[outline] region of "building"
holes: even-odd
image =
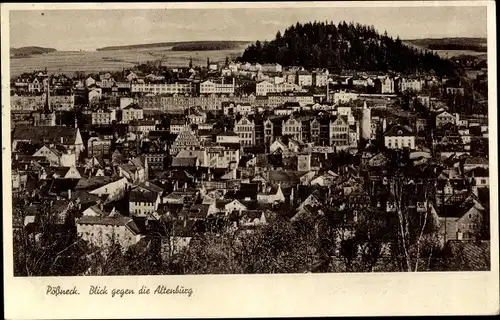
[[[111,154],[111,140],[109,139],[105,139],[98,137],[91,137],[88,141],[87,153],[88,157],[107,158],[109,158]]]
[[[220,83],[208,80],[204,81],[199,84],[199,93],[202,94],[213,94],[211,93],[220,94],[234,94],[235,90],[235,80],[233,77],[232,83],[224,83],[224,79]]]
[[[436,115],[435,121],[437,129],[438,128],[440,128],[444,126],[449,123],[454,125],[455,123],[456,117],[449,113],[445,111],[442,112]]]
[[[402,149],[404,148],[415,149],[415,135],[407,128],[403,126],[395,125],[384,134],[384,144],[386,148],[393,149]]]
[[[306,71],[297,71],[296,79],[299,86],[304,87],[312,86],[313,84],[313,75],[310,73]]]
[[[290,136],[293,139],[298,141],[302,141],[302,125],[301,121],[297,119],[292,115],[286,120],[283,120],[282,125],[282,135],[286,136]]]
[[[116,120],[116,115],[115,110],[106,110],[102,108],[100,108],[95,111],[92,111],[91,118],[91,122],[92,124],[103,125],[108,125],[112,123],[112,121]]]
[[[144,190],[140,188],[136,188],[130,192],[129,201],[129,212],[131,216],[145,217],[156,212],[160,203],[161,197],[161,193],[148,190]]]
[[[371,127],[371,109],[367,107],[367,105],[365,101],[362,111],[361,132],[361,138],[366,141],[370,140],[372,128]]]
[[[269,81],[265,80],[256,84],[256,95],[259,96],[267,96],[268,93],[284,93],[296,91],[300,89],[300,87],[294,84],[286,83],[287,82],[279,83],[272,83]]]
[[[333,100],[334,104],[345,103],[346,103],[357,100],[359,96],[359,94],[357,93],[348,92],[344,91],[338,91],[340,92],[335,92],[333,95]]]
[[[328,74],[327,72],[323,72],[317,71],[313,73],[313,82],[314,86],[319,87],[326,87],[328,84]]]
[[[123,123],[127,123],[133,120],[140,120],[144,118],[144,114],[143,109],[136,104],[131,104],[126,107],[122,109],[122,121]]]
[[[117,211],[112,211],[109,215],[104,213],[101,209],[94,206],[84,212],[84,215],[76,221],[77,233],[79,237],[93,245],[102,248],[110,247],[115,240],[123,249],[125,249],[137,243],[141,238],[140,232],[137,226],[131,217],[127,217],[120,215]]]
[[[341,148],[350,146],[350,134],[349,136],[350,127],[346,116],[337,116],[335,120],[330,121],[330,145]]]
[[[286,95],[272,94],[268,95],[267,105],[272,108],[275,108],[285,104],[286,103],[299,103],[300,106],[313,105],[314,103],[314,99],[313,95],[305,94],[292,94]]]
[[[148,135],[150,131],[154,131],[156,128],[156,124],[155,120],[147,120],[144,119],[140,120],[133,120],[129,122],[129,132],[132,132],[141,133],[147,136]]]
[[[221,143],[238,144],[240,143],[240,138],[238,134],[234,132],[231,132],[227,131],[229,132],[224,132],[217,135],[216,140],[217,143]]]
[[[131,83],[131,93],[151,93],[156,95],[165,94],[169,95],[178,94],[191,94],[195,93],[196,87],[195,85],[189,82],[187,83],[174,83]]]
[[[388,76],[384,76],[386,77],[376,79],[375,84],[376,91],[383,94],[390,94],[395,93],[395,83],[394,79]]]
[[[424,84],[424,80],[419,79],[415,78],[411,78],[401,77],[399,83],[399,88],[400,92],[410,91],[417,92],[421,92]]]
[[[249,120],[246,116],[243,116],[240,120],[236,122],[234,127],[235,129],[235,133],[239,135],[240,144],[243,146],[255,145],[255,138],[256,140],[255,131],[255,123],[253,120]]]
[[[18,126],[14,128],[12,135],[12,151],[16,151],[19,143],[26,143],[36,145],[36,144],[41,145],[45,144],[49,147],[57,145],[61,145],[71,152],[75,152],[77,159],[81,151],[85,149],[79,128],[64,126]]]

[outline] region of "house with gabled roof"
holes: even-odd
[[[415,149],[415,136],[413,132],[404,126],[399,125],[395,125],[389,129],[384,135],[384,144],[386,148],[393,149],[402,149],[404,148]]]
[[[77,234],[83,239],[96,246],[104,249],[109,248],[115,240],[122,248],[124,250],[132,245],[137,243],[142,237],[141,231],[138,226],[132,218],[124,216],[114,210],[109,214],[98,208],[92,207],[93,208],[85,211],[89,215],[84,215],[80,218],[76,220]]]
[[[488,213],[475,194],[471,193],[463,202],[455,203],[445,204],[443,209],[438,213],[440,226],[439,234],[440,240],[444,243],[450,240],[472,240],[477,237],[482,223],[485,219],[485,215]]]

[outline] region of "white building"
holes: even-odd
[[[200,88],[199,90],[200,94],[213,94],[211,93],[220,94],[234,94],[235,90],[235,80],[234,77],[232,83],[224,83],[224,81],[220,82],[222,83],[213,82],[209,80],[200,83]]]
[[[170,84],[160,83],[131,83],[131,93],[142,93],[165,94],[190,94],[195,92],[195,86],[191,83],[174,83]]]
[[[386,148],[393,149],[399,149],[408,148],[414,151],[415,147],[415,136],[410,130],[405,127],[396,125],[391,128],[388,132],[384,134],[384,144]]]
[[[338,91],[340,92],[335,92],[333,96],[333,102],[336,104],[343,103],[347,103],[351,101],[357,100],[360,94],[343,91]]]

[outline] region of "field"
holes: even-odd
[[[454,38],[432,39],[425,38],[427,39],[404,40],[402,41],[406,44],[422,50],[430,50],[436,53],[443,58],[451,58],[463,55],[477,56],[480,59],[486,59],[486,55],[485,51],[487,44],[486,38]]]
[[[131,68],[136,64],[148,61],[161,59],[163,65],[172,66],[188,66],[191,56],[193,60],[193,65],[201,65],[205,66],[208,58],[213,62],[223,62],[227,55],[231,60],[242,54],[246,46],[242,44],[239,49],[206,51],[171,51],[171,47],[137,49],[129,50],[96,51],[92,52],[88,51],[61,51],[20,58],[14,58],[10,60],[11,77],[16,76],[24,72],[30,72],[36,70],[41,70],[46,67],[49,73],[64,73],[70,75],[77,71],[90,72],[117,71],[126,68]]]

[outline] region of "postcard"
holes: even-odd
[[[6,319],[183,318],[385,315],[487,315],[499,312],[496,36],[495,2],[491,1],[360,2],[94,3],[2,4],[2,134],[5,312]]]

